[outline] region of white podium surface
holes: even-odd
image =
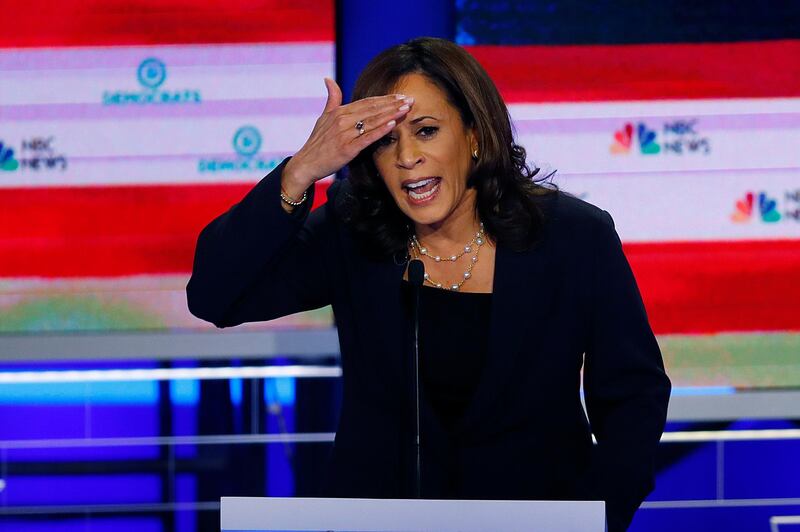
[[[223,497],[221,507],[221,531],[226,532],[286,532],[290,531],[341,532],[473,532],[482,531],[605,532],[605,503],[601,501],[515,501],[457,500],[288,498]]]

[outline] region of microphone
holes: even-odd
[[[414,259],[409,262],[408,278],[412,288],[412,318],[414,327],[413,336],[413,370],[412,393],[414,400],[415,426],[414,438],[415,456],[415,475],[414,494],[417,499],[421,498],[421,445],[420,422],[419,363],[419,297],[420,289],[424,282],[425,269],[422,260]]]

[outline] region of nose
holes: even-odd
[[[397,143],[397,159],[396,163],[399,168],[412,170],[412,169],[419,164],[424,161],[424,159],[416,144],[413,140],[406,138],[400,138]]]

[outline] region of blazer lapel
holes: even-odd
[[[515,370],[516,361],[526,346],[541,333],[542,319],[550,309],[555,290],[553,275],[549,271],[550,260],[543,243],[539,242],[524,252],[516,252],[499,244],[496,250],[493,289],[489,328],[489,343],[485,368],[471,401],[464,415],[456,427],[456,433],[463,435],[473,432],[477,424],[491,419],[491,414],[496,412],[495,403],[506,388],[506,383]],[[530,352],[526,351],[526,356],[530,356]]]

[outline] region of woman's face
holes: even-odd
[[[374,164],[401,211],[417,224],[431,225],[443,222],[455,212],[474,211],[475,189],[467,190],[466,183],[472,164],[471,152],[477,147],[475,131],[465,127],[457,109],[448,102],[444,92],[421,74],[410,74],[401,78],[392,92],[401,93],[415,98],[410,110],[387,136],[377,142],[373,157]]]

